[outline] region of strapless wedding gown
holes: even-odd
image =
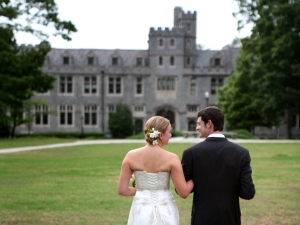
[[[177,207],[174,198],[170,189],[170,173],[168,172],[149,173],[145,171],[134,171],[135,179],[137,190],[132,202],[132,204],[129,215],[128,225],[179,225],[179,216]]]

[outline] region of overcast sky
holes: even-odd
[[[204,45],[205,49],[217,50],[232,42],[235,37],[242,37],[249,36],[251,28],[244,29],[241,33],[237,31],[237,21],[231,14],[237,10],[237,5],[231,0],[128,0],[55,0],[58,6],[60,18],[64,20],[71,20],[76,27],[78,32],[72,35],[72,41],[69,42],[57,37],[51,37],[49,40],[53,48],[82,48],[105,49],[148,49],[148,36],[150,27],[173,28],[174,8],[178,6],[185,11],[197,12],[197,44]],[[21,34],[16,37],[19,44],[34,44],[38,43],[36,39],[27,35]]]

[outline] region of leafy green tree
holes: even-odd
[[[278,125],[280,123],[276,119],[276,112],[271,113],[268,117],[264,117],[258,109],[265,108],[265,101],[263,93],[257,91],[260,87],[259,83],[256,83],[249,74],[249,69],[251,61],[251,58],[245,57],[242,51],[240,55],[236,61],[236,70],[228,79],[228,84],[225,86],[219,89],[218,106],[223,110],[227,124],[227,129],[246,129],[252,133],[254,126],[265,126],[269,127]],[[261,72],[261,76],[263,76],[265,72]]]
[[[26,118],[23,118],[24,111],[27,110],[28,103],[35,92],[43,93],[53,88],[54,77],[44,73],[41,68],[44,64],[47,53],[52,49],[47,39],[51,35],[60,36],[67,41],[71,40],[70,35],[77,30],[74,25],[68,21],[61,21],[58,17],[58,9],[54,0],[2,0],[0,3],[0,16],[2,19],[0,25],[0,97],[1,115],[4,115],[0,122],[0,129],[8,127],[7,125],[11,126],[11,136],[14,136],[15,127],[24,123],[28,122]],[[19,32],[29,33],[40,39],[41,43],[33,47],[18,45],[14,35]]]
[[[219,99],[219,104],[223,106],[225,111],[231,115],[231,123],[245,119],[253,119],[253,117],[244,117],[232,116],[237,113],[231,110],[239,108],[244,113],[250,110],[258,113],[260,121],[268,125],[276,125],[285,117],[286,129],[286,138],[291,138],[291,117],[295,114],[300,112],[300,62],[299,64],[300,53],[299,49],[300,43],[300,2],[296,0],[236,0],[239,6],[239,11],[234,14],[236,17],[241,16],[238,22],[239,29],[242,29],[246,24],[251,23],[253,27],[251,36],[241,39],[242,45],[241,53],[238,59],[243,66],[237,64],[235,76],[232,80],[237,79],[243,79],[250,86],[245,88],[243,82],[237,82],[232,81],[228,83],[228,87],[224,88]],[[241,96],[236,95],[232,102],[228,102],[231,92],[236,92],[238,89]],[[241,107],[236,107],[236,101],[242,101]],[[253,120],[253,125],[260,125],[257,121]]]
[[[129,136],[133,134],[134,127],[132,118],[132,114],[129,106],[125,104],[121,103],[119,103],[116,107],[116,112],[109,115],[109,128],[113,137],[123,138]]]
[[[197,44],[197,46],[196,46],[198,50],[205,50],[205,45],[203,44],[199,44],[201,43]]]
[[[236,37],[232,40],[231,46],[234,47],[241,47],[241,42],[240,38]]]

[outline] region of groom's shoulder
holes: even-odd
[[[202,142],[200,142],[198,143],[193,145],[184,150],[185,152],[189,152],[194,151],[200,148],[202,147],[200,146],[206,145]]]

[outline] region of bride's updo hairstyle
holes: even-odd
[[[167,129],[168,125],[169,127],[170,122],[169,120],[163,117],[159,116],[153,116],[155,117],[151,117],[146,123],[144,127],[144,131],[145,137],[146,142],[152,145],[154,140],[157,140],[157,138],[152,138],[151,139],[149,130],[150,130],[153,128],[161,133],[164,133]]]

